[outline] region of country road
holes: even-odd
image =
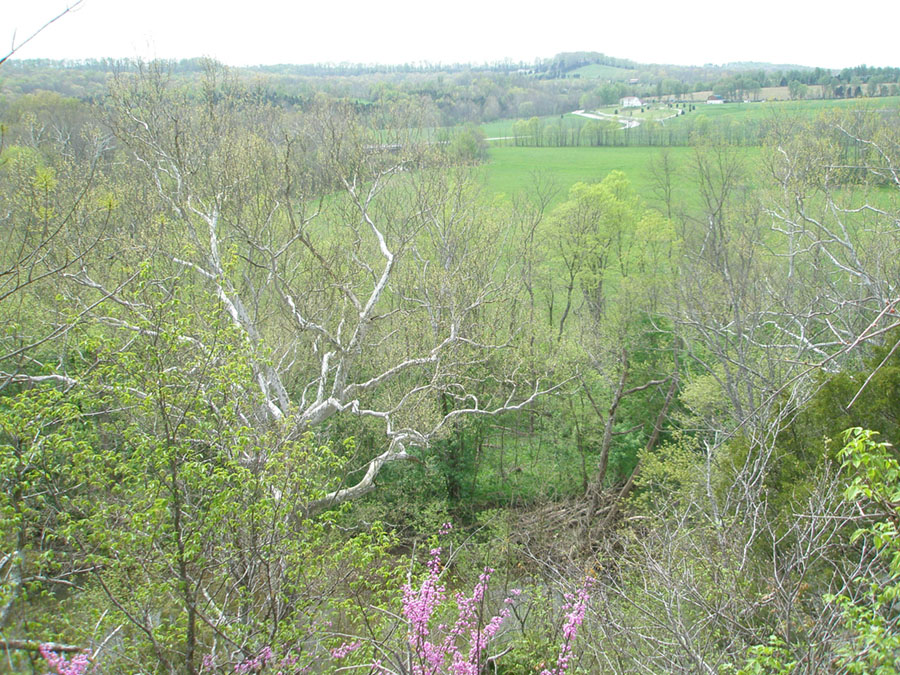
[[[636,128],[641,125],[641,120],[607,113],[603,113],[587,112],[583,110],[574,110],[571,114],[594,120],[612,120],[621,124],[622,129]],[[486,138],[485,141],[492,141],[511,140],[517,138],[529,138],[530,136],[499,136]],[[654,120],[660,122],[677,117],[679,113],[676,113],[665,117]]]
[[[640,120],[607,113],[593,113],[582,110],[575,110],[572,114],[595,120],[613,120],[622,124],[622,129],[634,128],[639,126],[641,122]],[[668,116],[655,119],[660,122],[677,117],[679,113],[676,112]]]
[[[640,120],[636,120],[631,118],[627,118],[607,113],[590,113],[583,110],[577,110],[572,112],[572,114],[596,120],[613,120],[622,124],[621,129],[634,128],[640,125]]]

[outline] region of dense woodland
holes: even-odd
[[[900,427],[900,114],[895,99],[768,116],[738,138],[713,124],[691,126],[667,142],[591,143],[681,146],[647,155],[652,189],[639,192],[622,170],[569,186],[535,170],[514,194],[493,194],[483,180],[490,149],[476,124],[500,117],[529,119],[575,109],[596,86],[570,74],[583,66],[651,69],[589,53],[494,69],[399,67],[388,73],[358,67],[272,68],[265,78],[208,62],[62,64],[8,61],[0,66],[0,483],[0,672],[115,673],[893,673],[900,658],[900,467],[894,446]],[[891,68],[791,74],[771,68],[769,78],[897,83]]]
[[[646,100],[693,101],[695,93],[715,93],[731,100],[759,100],[771,88],[788,87],[792,99],[816,98],[831,99],[892,96],[900,94],[900,68],[876,68],[863,65],[838,71],[767,64],[735,64],[699,67],[640,64],[591,52],[572,52],[531,63],[502,63],[481,65],[408,64],[395,66],[338,64],[259,66],[235,71],[266,101],[287,108],[308,106],[322,93],[363,106],[412,101],[428,112],[429,122],[441,126],[561,114],[580,108],[617,104],[623,96],[638,96]],[[142,64],[129,60],[106,59],[81,61],[11,60],[5,63],[0,91],[10,96],[50,92],[85,101],[99,102],[105,97],[109,78],[139,71]],[[208,65],[203,59],[187,59],[167,64],[171,78],[200,86]]]

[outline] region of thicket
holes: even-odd
[[[654,194],[638,195],[622,172],[572,186],[560,199],[552,180],[539,175],[513,199],[484,194],[474,167],[484,156],[483,138],[472,127],[436,140],[429,112],[408,99],[363,106],[320,95],[307,107],[280,106],[213,66],[197,87],[156,65],[118,75],[102,103],[90,106],[47,95],[8,101],[0,160],[4,246],[0,255],[0,643],[10,672],[468,672],[891,672],[897,652],[897,428],[900,280],[900,127],[896,111],[851,110],[770,125],[758,162],[719,134],[696,135],[689,167],[663,154],[653,168]],[[690,176],[690,196],[673,188],[677,177]]]

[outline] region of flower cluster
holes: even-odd
[[[457,593],[455,597],[457,608],[457,618],[452,626],[438,625],[436,639],[431,638],[431,622],[435,611],[446,598],[446,589],[440,582],[441,558],[441,547],[431,549],[427,576],[418,589],[406,584],[403,589],[403,613],[408,625],[407,640],[415,661],[413,668],[414,675],[437,675],[444,672],[453,675],[476,675],[482,670],[484,653],[491,639],[496,636],[504,620],[510,613],[511,598],[506,600],[507,607],[482,625],[480,611],[493,569],[485,568],[471,594]],[[447,533],[450,525],[445,525],[440,532]],[[468,651],[462,650],[460,644],[468,644]]]
[[[332,658],[336,660],[345,658],[349,654],[358,649],[362,643],[358,641],[351,643],[345,643],[338,647],[330,650]]]
[[[582,587],[576,595],[567,594],[566,615],[566,621],[562,632],[563,640],[557,660],[556,666],[553,670],[543,669],[540,675],[564,675],[568,668],[572,657],[572,645],[577,635],[578,630],[584,620],[585,613],[590,596],[589,591],[593,579],[587,578]]]
[[[235,666],[235,673],[257,673],[262,671],[274,657],[273,651],[270,647],[265,646],[254,656],[243,661]]]
[[[273,649],[265,645],[257,654],[242,661],[234,666],[234,672],[241,674],[257,674],[272,671],[274,675],[283,675],[307,673],[311,670],[309,666],[301,666],[297,655],[289,653],[279,659]],[[215,658],[209,654],[204,657],[201,672],[208,671],[213,673],[216,669]]]
[[[430,551],[426,576],[418,587],[406,583],[402,590],[402,614],[406,622],[406,656],[413,667],[408,671],[406,664],[398,670],[414,675],[478,675],[484,671],[488,660],[486,653],[491,641],[497,637],[504,621],[511,613],[513,604],[522,591],[513,588],[499,613],[484,621],[484,603],[493,569],[485,567],[470,595],[459,591],[455,595],[456,617],[452,624],[433,625],[435,615],[447,600],[447,590],[441,580],[442,564],[442,548],[437,546]],[[566,617],[562,632],[563,640],[554,669],[542,669],[541,675],[565,675],[573,658],[573,643],[584,620],[592,580],[588,578],[576,595],[566,595]],[[300,667],[296,657],[288,656],[278,662],[271,647],[264,647],[259,653],[235,666],[234,672],[241,674],[259,674],[271,668],[278,675],[310,672],[312,665]],[[332,661],[343,659],[363,646],[361,641],[354,641],[329,650]],[[394,671],[377,659],[365,665],[371,672],[395,675]],[[215,662],[211,654],[204,657],[203,670],[215,671]],[[445,536],[452,527],[446,523],[439,532]],[[81,671],[66,671],[63,675],[81,675]],[[331,626],[327,621],[319,625]]]
[[[83,675],[87,670],[90,664],[89,656],[87,651],[74,656],[70,662],[63,655],[55,653],[48,644],[41,644],[39,650],[40,654],[51,669],[51,672],[57,675]]]

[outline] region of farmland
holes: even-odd
[[[599,146],[613,147],[622,146],[690,146],[693,138],[714,137],[731,145],[760,146],[764,141],[769,129],[787,119],[811,121],[821,115],[843,111],[883,111],[887,115],[900,109],[900,97],[882,97],[862,100],[836,100],[775,101],[748,103],[728,103],[715,105],[682,103],[648,104],[640,108],[621,108],[610,106],[595,109],[604,119],[590,119],[580,115],[568,114],[491,122],[481,128],[494,147],[506,145],[548,147]],[[639,122],[627,129],[626,123]]]
[[[645,195],[652,194],[653,180],[650,168],[664,150],[670,152],[673,162],[684,169],[678,172],[680,181],[687,181],[690,173],[684,168],[690,161],[694,151],[690,148],[682,147],[668,149],[645,147],[592,148],[586,147],[544,148],[499,146],[491,148],[489,161],[483,168],[487,190],[511,196],[528,189],[533,175],[540,174],[555,181],[563,193],[575,182],[598,182],[612,170],[621,170],[627,175],[638,193]]]

